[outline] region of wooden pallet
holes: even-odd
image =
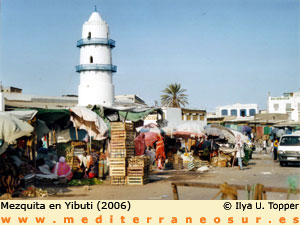
[[[111,139],[121,139],[134,140],[135,136],[135,132],[134,131],[118,130],[114,130],[112,131],[111,132]]]
[[[124,176],[112,176],[111,179],[111,185],[126,185],[126,177]]]
[[[196,168],[194,164],[194,162],[190,162],[187,164],[187,168],[189,171],[197,169]]]
[[[181,164],[173,164],[174,169],[177,170],[182,170],[183,169],[183,165]]]
[[[112,176],[126,176],[126,168],[125,166],[123,167],[109,167],[109,175]]]
[[[150,165],[150,157],[146,156],[137,156],[130,158],[128,161],[128,166],[133,167],[145,167]]]
[[[77,159],[77,156],[73,156],[67,155],[66,158],[66,163],[72,168],[72,172],[73,171],[77,170],[80,166],[79,162],[80,163]]]
[[[149,183],[149,177],[147,176],[127,176],[127,185],[143,185]]]
[[[113,158],[126,158],[133,157],[134,155],[135,149],[133,148],[130,148],[126,149],[111,149],[110,152],[110,157]]]
[[[148,167],[128,167],[127,170],[127,175],[130,176],[148,176],[150,173],[150,166],[146,166]]]
[[[199,168],[200,167],[204,166],[208,166],[209,162],[208,164],[208,161],[198,160],[194,160],[194,163],[195,167]]]
[[[110,176],[126,176],[126,159],[124,158],[109,158],[109,172]]]
[[[133,123],[129,123],[117,122],[112,122],[110,123],[111,129],[111,131],[134,131],[134,127]]]
[[[183,159],[180,157],[181,158],[177,157],[174,157],[174,163],[177,164],[182,164],[183,163]]]
[[[130,149],[134,148],[134,142],[133,140],[119,139],[112,139],[110,143],[111,149],[128,149],[126,148]]]
[[[180,170],[184,168],[183,164],[183,160],[180,155],[175,154],[174,157],[174,161],[173,165],[175,170]]]

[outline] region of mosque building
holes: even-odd
[[[114,87],[112,79],[113,73],[117,72],[117,67],[112,64],[112,55],[111,51],[115,46],[115,41],[110,38],[109,29],[108,25],[100,16],[95,7],[95,11],[91,15],[88,21],[83,24],[82,33],[82,38],[77,43],[77,47],[80,48],[80,65],[76,66],[76,72],[78,72],[80,76],[80,84],[78,88],[78,106],[97,105],[101,105],[109,107],[114,105]]]

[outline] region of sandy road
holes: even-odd
[[[274,162],[269,154],[263,154],[255,153],[248,167],[241,171],[237,167],[231,168],[216,167],[207,172],[203,173],[195,171],[191,172],[185,171],[154,171],[150,178],[150,183],[143,186],[111,186],[108,180],[101,185],[91,186],[89,191],[86,187],[54,187],[59,192],[52,196],[39,199],[61,199],[96,200],[100,199],[113,200],[168,200],[173,199],[171,183],[175,181],[184,181],[214,183],[223,183],[245,185],[254,185],[259,183],[269,187],[288,187],[288,178],[291,177],[297,180],[299,189],[300,169],[299,165],[291,165],[287,167],[280,167],[278,163]],[[209,200],[219,191],[216,189],[209,189],[186,187],[178,187],[180,199],[191,200]],[[267,193],[268,199],[279,200],[285,200],[287,195],[282,193]],[[246,191],[239,191],[239,199],[247,199]],[[289,199],[296,199],[300,200],[300,195],[291,195]]]

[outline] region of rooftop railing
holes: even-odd
[[[74,68],[76,68],[76,72],[87,71],[93,70],[106,71],[117,72],[117,66],[109,64],[81,64],[83,65],[79,65]]]
[[[78,41],[77,42],[77,47],[80,47],[86,45],[93,45],[91,44],[98,45],[108,45],[112,48],[116,47],[115,46],[115,41],[111,39],[103,38],[88,38],[86,39],[82,39]]]

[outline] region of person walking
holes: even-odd
[[[261,154],[264,150],[267,154],[267,141],[265,140],[263,140]]]
[[[274,161],[277,161],[278,147],[279,143],[277,138],[276,138],[273,145],[273,151]]]
[[[158,169],[163,169],[164,167],[164,163],[166,158],[165,151],[165,150],[163,138],[159,133],[158,138],[156,145],[156,158],[155,156],[156,162]]]
[[[237,135],[237,137],[236,142],[237,140],[235,147],[236,153],[236,157],[238,161],[239,169],[242,170],[243,170],[242,159],[245,155],[244,150],[244,144],[241,139],[240,135]]]

